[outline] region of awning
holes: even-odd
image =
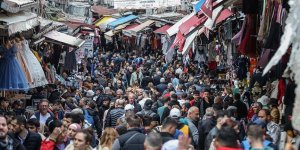
[[[190,13],[192,14],[186,16],[180,20],[175,24],[167,30],[168,35],[171,36],[175,35],[179,30],[179,26],[183,23],[189,19],[194,16],[194,13]]]
[[[52,31],[48,33],[43,36],[46,37],[48,39],[61,43],[66,44],[66,45],[79,48],[80,47],[84,44],[85,41],[79,38],[74,37],[60,32],[54,31]]]
[[[107,16],[104,17],[98,21],[98,22],[94,25],[98,27],[100,25],[106,22],[111,18],[113,17]]]
[[[14,13],[21,12],[19,11],[25,10],[34,5],[38,5],[36,4],[38,3],[33,0],[3,0],[1,3],[1,8],[7,11],[7,12]]]
[[[122,17],[108,24],[107,27],[109,29],[113,29],[117,27],[118,26],[123,24],[134,20],[138,18],[137,16],[133,15],[128,15],[130,16]]]
[[[7,30],[7,32],[6,34],[10,36],[11,35],[18,32],[26,31],[35,27],[39,25],[39,22],[35,13],[27,12],[21,12],[13,14],[8,13],[8,14],[1,13],[0,16],[0,28],[6,30]]]
[[[112,41],[113,40],[112,37],[116,34],[121,32],[123,28],[124,29],[127,25],[128,27],[129,23],[125,23],[127,24],[123,24],[116,27],[116,28],[105,33],[104,32],[105,39]]]
[[[171,47],[171,48],[175,48],[173,47],[178,46],[178,50],[181,51],[182,51],[184,44],[186,38],[184,36],[179,30],[174,41]]]
[[[194,15],[192,17],[183,23],[179,26],[179,30],[185,35],[186,35],[191,31],[189,30],[193,27],[197,27],[198,26],[207,20],[207,18],[208,17],[204,16],[200,18],[198,16]]]
[[[161,34],[167,34],[167,30],[172,26],[170,25],[166,25],[162,26],[162,27],[155,30],[154,33]]]
[[[93,6],[91,7],[91,11],[100,15],[110,15],[114,14],[118,12],[116,9],[110,9],[106,7],[97,5],[98,6]]]
[[[114,18],[110,18],[108,19],[102,23],[98,25],[100,26],[99,27],[102,32],[106,30],[108,24],[112,22],[118,20]]]
[[[234,14],[234,13],[229,10],[230,9],[225,9],[219,14],[221,15],[217,18],[216,23],[217,24],[218,24],[225,20]]]
[[[134,27],[135,28],[130,29],[132,35],[136,36],[138,32],[139,32],[148,27],[154,24],[156,22],[152,20],[149,20],[143,23],[138,26]]]
[[[190,35],[186,38],[185,43],[185,44],[182,51],[182,55],[185,55],[187,53],[190,46],[198,34],[198,30],[195,31]]]
[[[221,12],[224,7],[224,5],[223,7],[222,5],[218,7],[213,10],[212,15],[212,19],[208,18],[204,25],[206,27],[211,30],[212,30],[215,24],[215,23]]]
[[[135,28],[137,26],[139,26],[139,24],[133,24],[129,25],[122,30],[123,35],[131,37],[132,36],[131,33],[130,29]]]
[[[195,13],[197,13],[201,10],[201,6],[205,3],[206,0],[199,0],[199,2],[197,2],[194,6]]]

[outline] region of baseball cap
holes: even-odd
[[[181,113],[179,109],[177,108],[173,108],[172,110],[171,108],[170,115],[169,116],[173,118],[177,118],[181,117]]]

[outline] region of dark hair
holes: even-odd
[[[34,118],[32,118],[27,121],[27,125],[32,125],[38,128],[39,126],[40,128],[40,123],[38,119]]]
[[[266,115],[266,116],[270,116],[270,110],[266,109],[262,109],[259,111],[264,111]]]
[[[152,117],[148,115],[144,115],[146,116],[143,116],[143,126],[150,126],[150,125],[152,121]]]
[[[140,127],[141,123],[141,121],[140,117],[137,116],[137,115],[133,115],[135,116],[126,117],[126,121],[130,127]]]
[[[62,122],[60,120],[56,119],[48,118],[46,122],[47,128],[48,126],[49,133],[52,133],[55,128],[57,127],[61,127],[62,126]]]
[[[247,134],[248,136],[254,138],[252,139],[262,140],[263,138],[264,132],[262,128],[258,125],[251,125],[248,127]]]
[[[72,123],[76,123],[79,124],[83,122],[84,122],[84,115],[82,114],[73,114],[72,112],[71,117]]]
[[[22,125],[26,125],[26,118],[24,116],[18,115],[16,117],[15,115],[12,119],[12,120],[16,120],[17,122],[17,124]]]
[[[89,100],[87,104],[91,109],[95,109],[96,108],[96,104],[93,100]]]
[[[240,100],[241,99],[241,95],[239,93],[235,93],[237,94],[234,94],[234,100]]]
[[[178,124],[176,119],[169,117],[168,117],[164,119],[162,125],[162,129],[164,129],[169,126],[173,126],[177,127]]]
[[[239,144],[237,142],[238,138],[237,140],[238,135],[236,134],[235,130],[230,127],[226,126],[228,127],[222,127],[217,134],[216,139],[217,142],[223,147],[235,148],[239,147]]]
[[[92,136],[88,130],[83,130],[78,132],[75,134],[81,133],[85,135],[85,137],[84,137],[86,141],[86,143],[91,144],[92,142],[93,137]]]

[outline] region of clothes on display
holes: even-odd
[[[17,52],[18,50],[15,44],[11,46],[7,48],[6,48],[2,46],[1,49],[3,50],[4,54],[2,58],[0,60],[0,85],[0,90],[26,90],[29,88],[27,80],[23,70],[20,65],[16,57]]]

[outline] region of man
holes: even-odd
[[[3,97],[0,97],[0,114],[2,115],[6,115],[6,113],[10,110],[8,108],[9,104],[9,100]]]
[[[37,118],[39,121],[41,125],[45,125],[47,119],[51,117],[53,118],[53,114],[48,112],[49,108],[49,101],[46,99],[42,99],[39,104],[38,107],[39,105],[39,111],[35,113],[35,114],[30,117],[33,118]]]
[[[15,116],[11,122],[12,128],[13,126],[12,130],[15,135],[15,137],[26,149],[31,150],[39,150],[41,145],[41,140],[42,142],[41,136],[37,133],[29,131],[26,127],[26,121],[25,117],[21,116]]]
[[[164,92],[168,87],[166,83],[165,82],[165,78],[161,78],[160,81],[160,85],[159,83],[156,87],[158,92],[162,93],[160,94],[164,93]]]
[[[168,118],[165,118],[162,124],[162,126],[161,130],[160,135],[162,138],[162,142],[163,144],[170,140],[173,140],[174,139],[174,135],[176,131],[177,125],[177,121],[174,119],[170,117],[166,117]]]
[[[85,118],[88,122],[89,124],[90,122],[91,127],[96,129],[97,131],[97,133],[100,137],[102,134],[102,128],[98,114],[98,113],[99,112],[95,111],[96,107],[96,103],[92,100],[89,100],[87,104],[85,109],[83,109],[83,113],[85,117]]]
[[[162,136],[161,138],[160,134],[156,133],[150,133],[146,136],[144,144],[144,150],[161,150],[162,144]]]
[[[26,128],[31,132],[38,133],[41,137],[43,141],[46,137],[43,135],[43,134],[39,132],[40,128],[40,124],[38,120],[36,118],[32,118],[28,120],[27,120],[26,124]]]
[[[210,131],[206,137],[204,145],[204,147],[205,145],[204,150],[209,150],[209,149],[211,145],[211,143],[218,133],[225,121],[223,121],[227,119],[226,115],[225,117],[225,112],[223,111],[217,111],[216,119],[217,121],[216,126],[210,130]]]
[[[120,99],[118,99],[117,101],[116,99],[115,108],[110,111],[107,115],[105,125],[107,127],[114,127],[118,124],[116,124],[118,119],[119,118],[125,114],[124,105],[125,105],[125,101]]]
[[[250,125],[249,129],[248,127],[247,137],[249,140],[250,146],[251,144],[251,149],[261,149],[263,148],[264,150],[271,149],[269,150],[274,149],[264,144],[264,132],[262,128],[260,126],[256,125]],[[246,148],[245,146],[244,148]]]
[[[247,115],[247,107],[245,103],[241,101],[241,97],[239,93],[235,93],[237,94],[234,94],[234,98],[233,105],[234,106],[237,108],[237,118],[236,118],[237,120],[246,119]]]
[[[199,121],[198,127],[199,135],[199,150],[204,150],[204,147],[205,139],[211,130],[215,125],[214,116],[214,111],[212,107],[210,107],[206,109],[206,111],[205,115],[203,119]]]
[[[156,86],[160,83],[161,75],[162,75],[161,71],[157,71],[155,76],[153,78],[153,82],[154,86]]]
[[[237,135],[235,131],[235,130],[230,127],[223,127],[218,133],[216,136],[214,145],[217,150],[242,150],[239,145]]]
[[[194,106],[189,109],[187,117],[185,118],[188,123],[189,128],[192,136],[192,139],[194,147],[198,147],[199,138],[199,134],[197,126],[197,124],[199,120],[199,108],[195,106]]]
[[[57,101],[54,102],[52,107],[51,110],[53,114],[56,119],[62,120],[64,116],[63,106],[62,102],[57,100]]]
[[[134,112],[136,113],[142,110],[142,109],[141,105],[136,102],[136,98],[135,93],[134,95],[131,91],[128,95],[128,102],[126,103],[133,105],[134,107]]]
[[[140,118],[136,115],[135,116],[129,117],[126,118],[127,126],[127,132],[118,137],[114,142],[112,146],[112,150],[121,150],[119,149],[126,150],[140,150],[144,148],[145,135],[143,134],[139,128],[141,124],[142,123]]]
[[[13,135],[9,134],[8,135],[8,130],[7,121],[5,117],[4,116],[0,116],[0,149],[3,150],[26,150],[26,148],[16,139],[15,139]]]
[[[265,109],[263,109],[259,111],[258,116],[260,120],[264,121],[267,125],[267,134],[272,138],[272,142],[274,145],[278,145],[280,140],[280,131],[281,133],[280,127],[279,125],[272,121],[272,118],[269,110]]]

